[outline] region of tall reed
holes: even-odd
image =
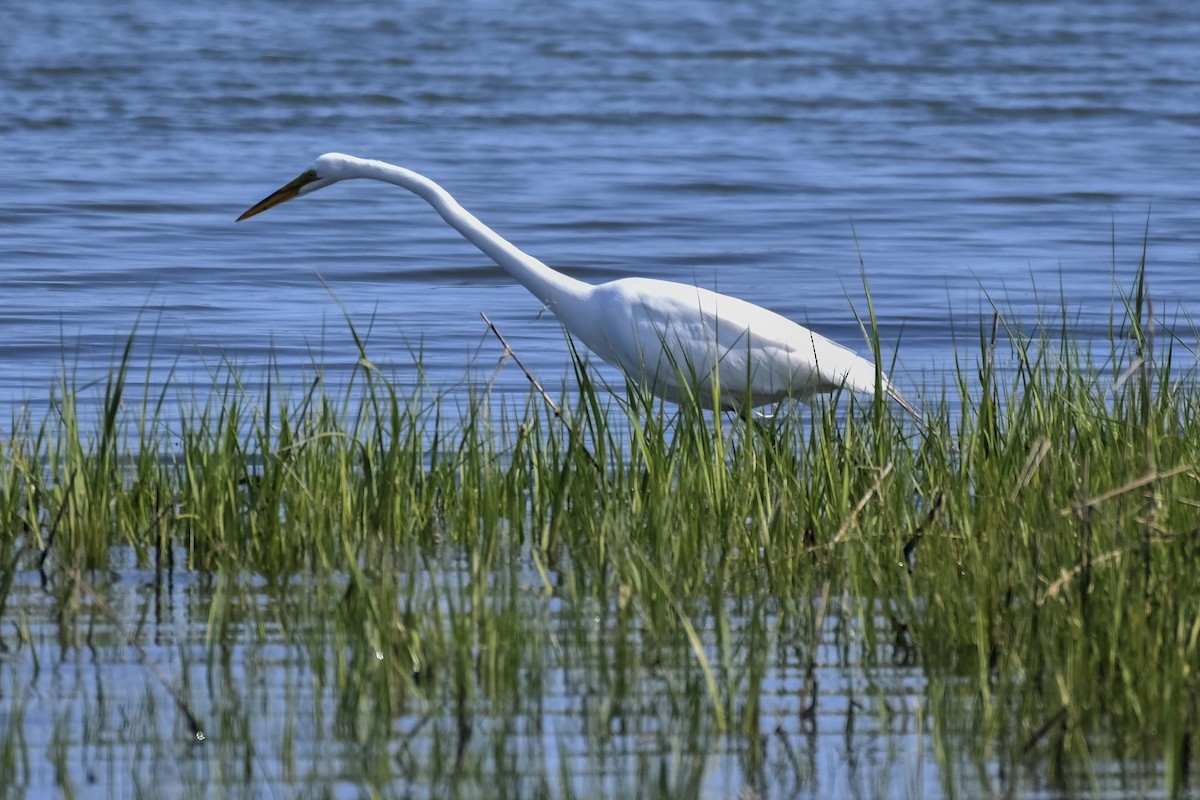
[[[636,390],[611,395],[578,357],[573,390],[553,398],[537,389],[519,404],[500,406],[483,390],[453,402],[426,385],[404,395],[372,363],[355,333],[359,367],[339,388],[316,379],[299,390],[271,364],[261,395],[249,392],[234,369],[204,398],[133,398],[131,345],[113,369],[93,418],[80,412],[81,391],[66,372],[47,417],[17,417],[3,439],[0,466],[0,618],[10,618],[13,575],[34,569],[67,592],[107,567],[115,547],[129,550],[142,565],[206,576],[221,588],[209,614],[212,668],[255,600],[251,580],[294,605],[274,623],[302,649],[318,686],[336,686],[335,721],[344,735],[363,742],[394,737],[394,719],[424,707],[433,730],[421,769],[434,782],[469,773],[485,781],[512,756],[478,749],[481,727],[502,739],[512,712],[538,726],[556,674],[585,675],[590,756],[602,760],[614,745],[611,723],[647,712],[662,723],[657,730],[701,751],[721,737],[739,737],[748,763],[762,765],[764,682],[785,642],[793,642],[811,677],[817,649],[831,629],[861,650],[864,669],[901,661],[919,665],[927,679],[930,728],[947,764],[1048,764],[1065,773],[1096,758],[1156,760],[1169,793],[1180,794],[1193,779],[1200,680],[1200,584],[1193,573],[1200,554],[1200,398],[1193,369],[1176,363],[1179,335],[1160,331],[1153,318],[1143,263],[1112,317],[1106,351],[1096,354],[1064,324],[1023,331],[998,313],[942,392],[920,398],[921,426],[879,398],[830,397],[765,417],[659,403]],[[213,709],[195,686],[180,690],[181,702]],[[376,764],[381,785],[393,778],[386,759]],[[313,587],[297,599],[287,589],[297,580]],[[959,770],[946,768],[947,790],[956,791]],[[0,760],[16,764],[11,737]]]

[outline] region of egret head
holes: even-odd
[[[328,153],[315,160],[311,167],[294,179],[245,211],[236,221],[242,221],[298,196],[305,195],[352,176],[350,170],[355,159],[339,153]]]

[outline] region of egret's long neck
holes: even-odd
[[[506,270],[553,312],[560,302],[584,298],[591,288],[590,285],[555,271],[539,260],[527,254],[500,236],[464,208],[445,190],[433,181],[411,170],[378,161],[362,161],[362,177],[384,181],[405,188],[425,200],[441,215],[443,219],[472,244]]]

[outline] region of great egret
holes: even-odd
[[[848,349],[776,313],[737,298],[681,283],[636,277],[592,285],[559,273],[504,239],[466,210],[441,186],[416,172],[385,162],[330,152],[318,158],[309,169],[241,214],[239,222],[282,203],[348,179],[374,179],[409,190],[429,203],[451,227],[504,269],[553,312],[567,331],[603,360],[622,369],[630,379],[673,402],[696,400],[711,405],[715,389],[722,408],[757,406],[842,389],[872,394],[876,386],[875,365]],[[882,377],[881,387],[908,412],[917,415],[913,407]]]

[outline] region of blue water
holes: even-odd
[[[330,149],[399,162],[437,179],[494,229],[546,262],[590,281],[645,274],[706,285],[770,307],[851,346],[865,349],[852,310],[863,312],[860,252],[887,343],[899,348],[898,380],[937,385],[957,340],[969,339],[994,300],[1020,322],[1064,300],[1086,336],[1107,320],[1116,280],[1127,284],[1148,224],[1150,276],[1161,318],[1193,314],[1200,299],[1196,229],[1200,148],[1200,13],[1189,3],[874,4],[718,3],[520,6],[504,4],[122,3],[64,2],[11,8],[0,68],[4,99],[0,271],[0,401],[40,401],[65,360],[83,380],[103,374],[137,321],[159,360],[202,385],[222,358],[252,368],[274,350],[287,376],[316,363],[335,368],[356,356],[331,291],[370,337],[369,356],[404,381],[419,348],[435,384],[458,381],[471,366],[489,373],[500,353],[477,314],[493,318],[529,366],[551,385],[568,373],[560,328],[529,295],[413,198],[389,186],[344,184],[235,226],[236,215]],[[499,385],[524,389],[521,374],[509,367]]]
[[[768,306],[854,348],[866,350],[852,312],[864,313],[861,258],[886,344],[897,349],[897,379],[903,386],[940,385],[955,348],[971,340],[996,303],[1021,325],[1062,308],[1085,340],[1104,333],[1117,285],[1126,285],[1146,243],[1155,312],[1165,323],[1185,323],[1199,310],[1200,10],[1192,2],[858,2],[504,3],[247,1],[102,3],[64,0],[8,5],[0,54],[0,232],[0,432],[20,404],[40,409],[64,364],[83,383],[102,378],[137,325],[136,364],[155,358],[149,382],[202,388],[223,361],[257,370],[273,352],[281,375],[302,385],[314,368],[347,369],[358,358],[335,297],[368,339],[368,356],[402,381],[417,380],[413,352],[421,351],[429,381],[450,388],[470,374],[489,376],[501,353],[478,314],[494,319],[528,367],[552,387],[570,374],[560,329],[532,298],[411,195],[378,184],[344,184],[235,225],[237,214],[331,149],[388,160],[432,176],[493,228],[545,262],[592,282],[636,274],[698,283]],[[525,391],[524,377],[510,364],[497,377],[500,390]],[[1178,362],[1194,360],[1195,334],[1180,324]]]

